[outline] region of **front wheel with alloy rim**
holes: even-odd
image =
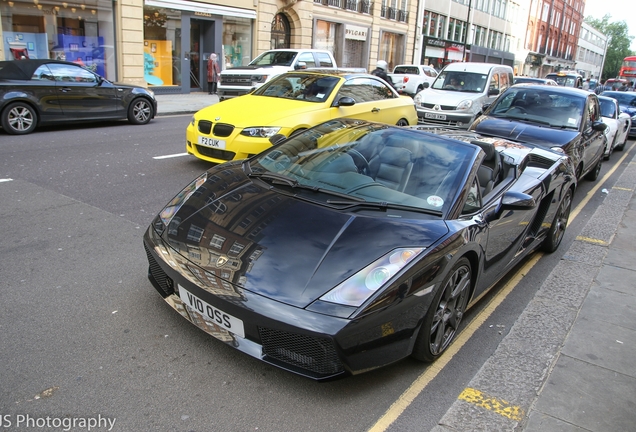
[[[22,102],[16,102],[8,105],[3,111],[1,121],[3,129],[9,134],[14,135],[19,135],[31,133],[37,125],[37,112],[29,105]]]
[[[470,263],[467,258],[463,257],[454,265],[444,280],[432,301],[417,338],[412,355],[415,359],[431,362],[438,358],[446,349],[455,337],[466,308],[471,290],[472,274]]]
[[[561,201],[558,208],[554,219],[545,239],[541,245],[541,249],[546,252],[551,253],[557,250],[562,240],[568,224],[572,201],[572,190],[568,189]]]
[[[133,124],[140,125],[146,124],[150,121],[153,116],[153,108],[150,102],[141,96],[140,98],[135,99],[129,107],[128,114],[128,118],[129,122]]]

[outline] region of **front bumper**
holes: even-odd
[[[213,284],[205,285],[194,275],[199,272],[186,273],[183,269],[196,267],[175,250],[169,247],[151,225],[144,235],[144,245],[149,262],[148,278],[167,303],[187,320],[217,339],[253,357],[283,369],[316,380],[326,380],[350,374],[360,373],[390,364],[410,355],[421,321],[423,304],[421,296],[417,303],[404,301],[393,307],[352,320],[322,314],[284,304],[243,289],[239,285],[217,278]],[[243,321],[245,338],[235,335],[206,319],[183,303],[178,293],[179,285],[215,308]]]
[[[471,125],[475,118],[475,114],[470,111],[443,110],[435,110],[421,107],[423,106],[416,105],[416,109],[418,117],[418,124],[433,124],[442,126],[457,127],[455,128],[466,129]]]
[[[202,121],[197,121],[195,125],[189,124],[186,130],[186,152],[208,162],[218,163],[222,163],[233,160],[245,159],[261,152],[272,146],[268,138],[251,137],[240,134],[241,129],[226,124],[228,131],[231,127],[232,131],[226,136],[214,135],[214,125],[209,128],[209,133],[202,132],[199,126]],[[199,137],[201,136],[219,142],[223,142],[223,144],[216,147],[212,145],[205,145],[199,144]],[[278,132],[287,136],[290,131],[286,129],[282,129]],[[206,127],[204,131],[208,131]]]

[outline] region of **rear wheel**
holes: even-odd
[[[16,102],[8,105],[2,113],[1,123],[3,128],[8,134],[15,135],[27,134],[33,132],[37,124],[37,112],[29,105],[22,102]]]
[[[409,122],[405,119],[400,119],[396,124],[397,126],[401,126],[401,127],[405,126],[409,126]]]
[[[419,360],[430,362],[435,360],[443,353],[453,340],[458,330],[459,325],[463,317],[470,293],[472,276],[470,262],[464,257],[457,262],[446,277],[434,298],[425,317],[416,341],[412,356]]]
[[[135,99],[129,107],[128,112],[128,119],[130,123],[140,125],[146,124],[150,121],[153,116],[153,107],[149,101],[142,97],[142,98]]]
[[[569,188],[565,195],[562,199],[560,203],[554,219],[546,237],[541,246],[541,249],[549,253],[556,251],[562,241],[569,219],[572,200],[572,190]]]

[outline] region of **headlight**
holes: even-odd
[[[191,125],[194,126],[195,126],[195,117],[193,114],[191,121]]]
[[[243,129],[240,133],[241,135],[253,137],[268,138],[276,134],[282,127],[250,127]]]
[[[255,83],[263,83],[267,81],[268,77],[268,75],[254,75],[251,77],[251,81]]]
[[[413,100],[416,105],[420,105],[421,103],[422,97],[421,92],[418,92],[413,99]]]
[[[471,108],[473,104],[473,101],[469,99],[467,100],[461,101],[457,106],[456,110],[467,110]]]
[[[344,305],[358,307],[383,286],[405,266],[410,261],[420,253],[425,248],[399,248],[384,256],[374,262],[334,288],[319,299],[323,301]]]
[[[565,154],[564,150],[560,147],[554,146],[556,147],[551,147],[551,151],[552,150],[559,153],[564,154]]]
[[[169,202],[159,214],[154,223],[155,229],[160,235],[170,223],[173,218],[185,201],[198,189],[206,182],[208,173],[204,172],[181,191]]]

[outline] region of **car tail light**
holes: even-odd
[[[404,77],[403,80],[404,83],[408,82],[409,78],[410,77]]]

